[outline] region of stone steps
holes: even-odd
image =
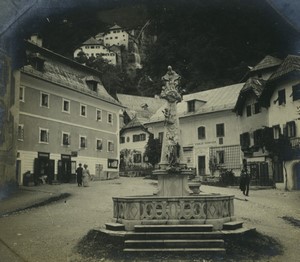
[[[129,239],[133,240],[144,239],[194,239],[222,239],[223,235],[221,232],[130,232],[126,233],[126,238]]]
[[[234,230],[239,229],[243,227],[243,222],[241,221],[234,221],[232,222],[228,222],[223,224],[223,230]]]
[[[225,254],[226,252],[227,251],[223,248],[151,248],[153,249],[147,248],[126,248],[122,250],[125,252],[170,252],[175,253],[173,252],[178,252],[182,253],[183,252],[187,252],[189,253],[194,252],[208,254]]]
[[[142,248],[146,249],[151,248],[224,248],[224,240],[220,239],[208,239],[210,240],[195,239],[189,240],[191,239],[165,239],[155,240],[151,239],[153,240],[125,240],[125,248]]]
[[[222,234],[217,232],[213,232],[213,225],[135,225],[135,232],[133,232],[126,234],[126,238],[124,244],[123,252],[190,252],[213,253],[225,253],[224,242],[222,238]]]
[[[208,225],[204,224],[202,225],[137,225],[133,228],[135,228],[135,232],[212,232],[213,228],[213,225]]]

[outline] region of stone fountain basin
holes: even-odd
[[[236,220],[234,216],[234,195],[208,194],[199,194],[201,195],[179,196],[155,196],[157,195],[141,196],[113,197],[113,204],[114,208],[113,213],[114,222],[120,223],[124,224],[126,230],[130,231],[133,230],[135,225],[160,225],[171,224],[209,224],[213,225],[214,230],[218,230],[222,229],[224,223]]]

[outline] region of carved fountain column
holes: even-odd
[[[182,162],[183,151],[181,145],[181,138],[179,125],[179,121],[177,113],[177,103],[182,100],[182,92],[179,86],[180,80],[181,77],[169,66],[168,71],[162,78],[164,84],[160,96],[167,101],[167,105],[163,112],[165,117],[164,126],[164,134],[162,148],[161,159],[159,165],[161,168],[152,172],[158,176],[158,189],[157,196],[186,196],[191,194],[188,184],[188,179],[192,172],[186,168],[186,164]]]

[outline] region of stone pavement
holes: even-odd
[[[25,187],[27,186],[19,186],[19,189],[13,193],[7,198],[0,200],[0,217],[4,216],[11,213],[31,207],[36,205],[40,205],[43,203],[60,198],[62,198],[67,195],[69,190],[70,184],[62,184],[54,185],[44,184],[44,185]]]

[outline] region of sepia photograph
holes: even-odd
[[[295,0],[26,0],[0,0],[0,262],[7,262],[200,262],[283,262],[296,262],[300,260],[300,20],[300,2]]]

